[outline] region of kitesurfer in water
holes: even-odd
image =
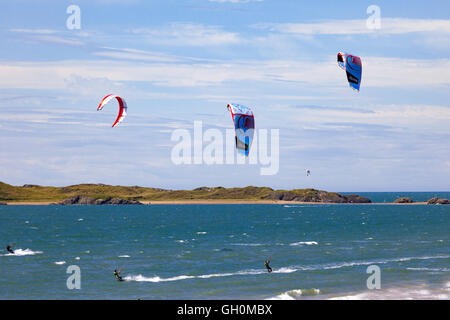
[[[8,246],[7,244],[6,249],[9,253],[15,254],[14,253],[14,251],[9,244]]]
[[[118,272],[115,268],[114,270],[114,274],[115,278],[119,281],[123,281],[122,276],[121,278],[120,273],[122,270],[121,268]]]
[[[272,272],[272,268],[269,266],[270,260],[270,259],[269,259],[264,262],[265,266],[270,274]]]

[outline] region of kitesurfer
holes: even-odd
[[[114,270],[114,274],[115,278],[119,281],[123,281],[122,276],[121,278],[120,273],[122,270],[121,268],[118,272],[115,268]]]
[[[7,244],[6,249],[9,253],[14,254],[14,251],[9,244],[8,246]]]
[[[272,268],[269,266],[270,260],[270,259],[269,259],[264,262],[265,266],[270,274],[272,272]]]

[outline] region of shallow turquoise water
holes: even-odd
[[[0,253],[0,299],[263,299],[272,298],[289,299],[345,297],[363,294],[376,298],[366,287],[367,267],[376,263],[381,269],[382,293],[391,298],[448,298],[450,283],[450,248],[449,244],[450,206],[346,205],[152,205],[144,206],[0,206],[0,237],[2,249]],[[68,290],[66,268],[71,265],[78,265],[81,271],[81,290]],[[124,283],[115,281],[112,273],[115,268],[123,268]],[[274,271],[271,275],[264,270],[264,259],[272,257],[271,265]],[[19,255],[8,255],[4,247],[11,242]]]

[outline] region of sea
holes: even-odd
[[[433,197],[450,198],[450,192],[432,193],[358,193],[379,203],[367,204],[302,204],[156,205],[60,206],[56,205],[30,206],[0,206],[0,299],[78,299],[227,300],[378,299],[450,299],[450,205],[398,205],[386,204],[401,196],[408,196],[417,201],[424,201]],[[124,281],[117,281],[112,273],[118,269]],[[267,272],[263,262],[268,259],[273,272]],[[14,255],[6,251],[7,243],[15,250]]]

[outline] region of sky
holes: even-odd
[[[450,191],[450,1],[350,1],[226,0],[146,1],[140,0],[2,1],[0,16],[0,181],[15,185],[32,184],[62,186],[84,183],[102,183],[114,185],[135,185],[173,189],[190,189],[202,186],[242,187],[250,185],[271,187],[275,189],[312,188],[338,192],[389,191]],[[194,121],[202,121],[203,130],[212,129],[224,133],[234,126],[226,108],[228,103],[245,104],[254,111],[256,130],[279,131],[278,170],[273,175],[261,175],[262,162],[241,164],[174,164],[172,153],[177,142],[171,138],[176,130],[186,130],[194,136]],[[336,56],[339,51],[361,56],[363,72],[360,92],[353,91],[348,85],[344,71],[337,66]],[[111,128],[117,114],[118,105],[111,101],[101,112],[97,112],[98,103],[108,94],[116,94],[127,100],[128,114],[119,126]],[[69,9],[72,4],[79,8],[79,16]],[[379,28],[374,28],[373,21],[379,22]],[[252,151],[258,155],[255,142]]]

